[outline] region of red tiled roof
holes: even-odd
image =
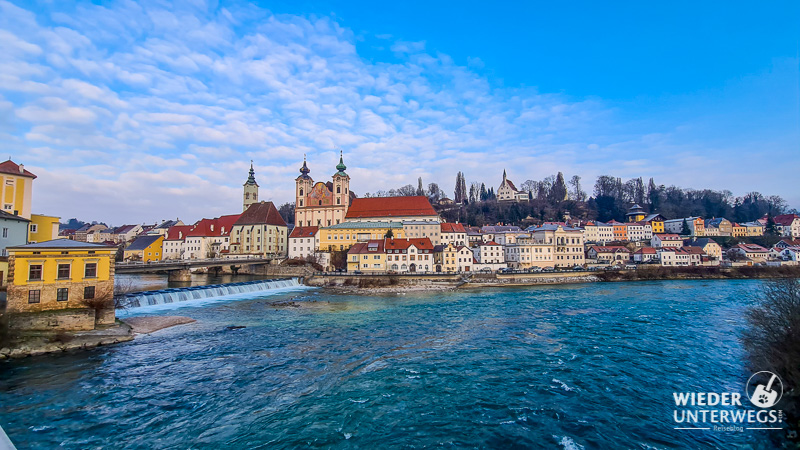
[[[178,226],[173,226],[169,228],[165,240],[183,240],[188,232],[192,229],[193,225],[176,225]]]
[[[432,251],[434,246],[433,245],[429,238],[412,238],[410,239],[386,239],[384,246],[386,250],[403,250],[407,249],[412,245],[421,250],[428,250]]]
[[[128,233],[133,230],[136,226],[137,225],[123,225],[113,230],[113,234],[124,234]]]
[[[463,224],[457,223],[441,223],[441,233],[466,233],[466,230]]]
[[[769,252],[770,251],[763,247],[756,244],[739,244],[735,247],[741,249],[746,252],[763,253]]]
[[[30,172],[24,169],[20,172],[20,166],[9,159],[10,160],[0,163],[0,173],[3,173],[32,178],[34,179],[38,177]]]
[[[374,254],[379,253],[384,253],[384,240],[368,240],[370,241],[355,244],[348,250],[348,254],[363,254],[370,253]],[[369,248],[371,243],[374,247],[376,245],[376,250],[370,251]]]
[[[239,216],[234,225],[269,225],[286,227],[287,225],[272,202],[266,202],[262,201],[262,202],[252,204]]]
[[[630,250],[625,247],[621,246],[591,246],[590,249],[594,249],[598,253],[608,253],[625,252],[630,253]]]
[[[776,224],[783,226],[790,226],[795,219],[800,219],[800,216],[793,214],[785,214],[779,215],[774,217],[773,219]]]
[[[200,236],[205,237],[209,237],[226,236],[230,234],[231,229],[240,216],[240,214],[228,215],[212,219],[202,219],[191,227],[193,228],[184,235],[187,237],[196,237]]]
[[[518,191],[516,187],[512,181],[506,178],[506,180],[505,180],[511,189],[515,191]]]
[[[318,231],[318,227],[314,226],[312,227],[295,227],[289,236],[289,238],[295,238],[312,237],[316,235]]]
[[[662,241],[665,240],[669,241],[670,240],[681,240],[680,236],[676,234],[663,234],[657,233],[653,236],[658,236]]]
[[[656,248],[650,247],[644,247],[634,252],[636,254],[656,254],[657,252]]]
[[[487,242],[482,242],[475,244],[478,246],[497,246],[501,245],[493,241],[489,241]]]
[[[438,215],[431,205],[427,197],[423,196],[408,196],[406,197],[387,197],[357,198],[353,200],[347,212],[346,219],[378,217],[430,216]]]

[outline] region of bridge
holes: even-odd
[[[268,257],[266,258],[225,258],[193,259],[183,260],[183,259],[152,261],[146,263],[139,261],[118,262],[115,266],[115,274],[168,273],[168,281],[190,281],[190,269],[195,268],[221,268],[225,266],[260,265],[270,264],[276,257]]]

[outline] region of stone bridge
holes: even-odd
[[[274,264],[275,258],[214,258],[212,259],[166,260],[145,263],[141,262],[118,262],[115,266],[115,274],[167,273],[169,281],[191,281],[191,269],[198,268],[204,268],[218,271],[235,272],[247,266],[246,272],[252,273],[256,267]]]

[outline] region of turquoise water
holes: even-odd
[[[432,447],[694,448],[768,445],[763,431],[727,432],[673,430],[673,391],[741,391],[749,375],[737,337],[743,326],[742,312],[759,281],[719,281],[608,283],[397,295],[352,296],[307,289],[260,298],[223,302],[154,313],[188,315],[198,322],[165,330],[129,343],[83,352],[0,363],[0,423],[19,448],[159,448]],[[275,300],[294,300],[294,304],[275,306]]]

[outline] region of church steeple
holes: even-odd
[[[346,168],[347,168],[345,164],[343,162],[343,154],[341,150],[340,151],[340,160],[336,167],[337,171],[338,172],[334,175],[344,176],[348,176],[345,172]]]
[[[503,180],[504,182],[507,178],[506,170],[504,168],[503,176]]]
[[[308,174],[310,171],[307,166],[305,153],[304,156],[304,160],[303,165],[300,169],[302,179],[303,178],[309,178]]]
[[[251,159],[251,166],[249,171],[249,175],[245,184],[246,185],[253,185],[258,186],[257,182],[256,182],[254,174],[253,162]]]

